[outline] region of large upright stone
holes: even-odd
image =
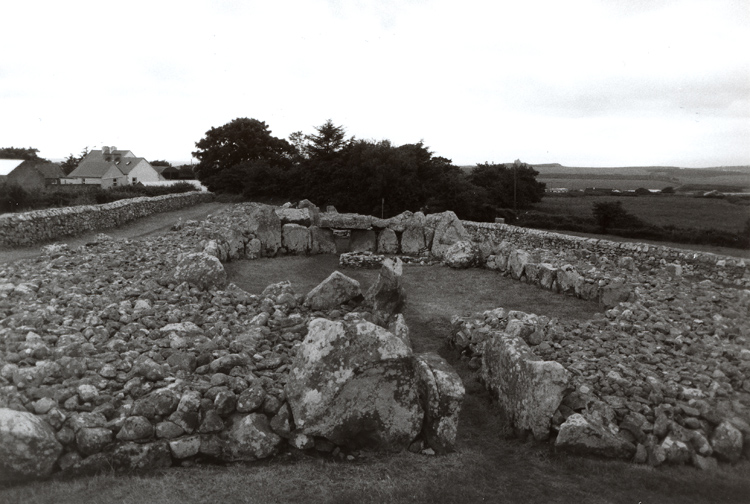
[[[416,362],[417,375],[420,399],[425,412],[425,419],[423,431],[427,445],[437,453],[445,453],[453,451],[455,447],[459,416],[464,396],[465,390],[461,379],[453,368],[439,355],[432,353],[417,355]]]
[[[311,236],[310,231],[307,227],[297,224],[284,224],[282,228],[282,245],[289,254],[302,255],[308,254],[311,248]]]
[[[552,416],[559,406],[569,383],[569,374],[560,363],[552,361],[544,361],[533,352],[521,336],[495,331],[491,339],[486,342],[482,362],[482,373],[485,384],[498,398],[512,426],[522,430],[530,430],[536,439],[544,440],[549,437]]]
[[[386,228],[378,233],[377,242],[377,253],[384,254],[397,254],[399,249],[399,244],[397,235],[392,229]]]
[[[224,267],[217,257],[202,252],[194,253],[182,254],[179,258],[174,271],[174,279],[177,283],[188,282],[202,289],[219,288],[226,286],[227,282],[227,276]]]
[[[365,295],[365,299],[373,305],[373,311],[384,319],[397,312],[402,308],[406,297],[403,287],[401,285],[401,280],[403,272],[403,266],[401,260],[397,258],[395,260],[389,259],[384,260],[376,282],[370,287]]]
[[[315,319],[308,325],[308,333],[295,355],[288,382],[285,389],[298,434],[324,437],[338,445],[385,450],[399,450],[408,446],[420,432],[423,419],[423,411],[419,403],[412,351],[401,340],[382,328],[364,320],[337,322],[324,319]]]
[[[315,226],[310,227],[311,245],[310,254],[336,254],[337,252],[336,244],[334,234],[332,230]]]
[[[281,222],[282,226],[288,224],[296,224],[307,227],[311,225],[312,221],[310,213],[307,208],[276,208],[275,211]]]
[[[22,479],[29,479],[45,477],[51,473],[56,462],[62,451],[62,447],[56,439],[55,434],[51,427],[40,418],[30,413],[17,411],[5,408],[0,408],[0,482],[7,482]]]
[[[445,253],[444,261],[447,266],[456,269],[465,269],[479,265],[481,256],[478,247],[473,243],[469,241],[459,241],[450,246]]]
[[[262,459],[274,454],[282,442],[282,438],[272,431],[267,416],[259,413],[253,413],[245,416],[237,415],[232,418],[231,425],[228,431],[228,441],[222,453],[222,459],[228,461],[249,461]]]
[[[255,238],[259,240],[261,244],[261,256],[270,257],[275,256],[281,246],[282,239],[281,232],[281,221],[275,212],[272,206],[254,203],[247,206],[247,213],[242,228],[243,235],[247,238]]]
[[[470,236],[457,216],[451,211],[446,211],[439,214],[431,214],[427,216],[426,222],[426,226],[434,230],[434,235],[432,239],[431,254],[438,259],[442,260],[450,246],[460,241],[470,241]]]
[[[341,305],[362,295],[359,282],[337,271],[335,271],[317,286],[310,291],[306,297],[305,304],[314,310],[324,310],[337,308]]]
[[[425,214],[418,212],[408,218],[403,224],[404,229],[401,238],[401,250],[404,255],[418,256],[426,254],[429,250],[429,244],[427,241],[425,233],[426,219]]]
[[[301,201],[297,204],[297,208],[302,209],[307,209],[309,213],[311,222],[310,221],[310,225],[315,226],[320,226],[321,219],[320,215],[321,213],[319,208],[307,199],[306,199]]]
[[[532,259],[531,254],[522,249],[515,249],[510,252],[508,262],[508,268],[510,271],[512,278],[517,280],[520,279],[524,272],[524,270],[527,264],[531,263]]]

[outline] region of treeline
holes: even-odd
[[[254,119],[238,118],[223,126],[209,130],[196,145],[197,149],[193,154],[200,162],[195,168],[197,178],[213,192],[243,194],[246,198],[275,197],[291,200],[308,199],[322,207],[333,205],[340,211],[390,217],[406,210],[421,210],[428,213],[452,210],[463,220],[492,221],[495,217],[507,215],[514,206],[522,210],[540,201],[544,193],[544,184],[536,181],[537,172],[530,165],[518,161],[511,165],[483,163],[466,173],[448,159],[435,155],[421,142],[397,146],[386,140],[378,141],[347,138],[344,128],[329,121],[315,129],[313,134],[293,133],[288,140],[274,137],[265,123]]]
[[[520,216],[516,224],[520,226],[541,229],[590,233],[608,234],[633,239],[642,239],[680,243],[709,245],[745,249],[750,249],[750,218],[745,222],[744,229],[737,232],[714,229],[685,228],[670,225],[662,226],[651,224],[631,214],[624,209],[621,202],[600,202],[592,204],[592,213],[590,217],[584,216],[562,215],[531,211]]]

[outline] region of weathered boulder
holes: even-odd
[[[448,249],[458,241],[470,241],[470,236],[457,216],[451,211],[446,211],[441,213],[428,215],[426,219],[426,227],[435,231],[432,239],[431,254],[438,259],[443,260]]]
[[[316,225],[309,228],[311,240],[310,254],[336,254],[337,252],[336,244],[334,234],[332,230],[318,227]]]
[[[53,429],[39,417],[30,413],[0,407],[0,482],[6,482],[21,479],[46,477],[51,473],[56,462],[62,451],[62,447],[56,438]]]
[[[260,255],[267,257],[274,257],[281,246],[282,239],[281,232],[281,221],[275,212],[274,207],[268,205],[252,203],[242,207],[246,209],[246,219],[243,221],[241,229],[243,236],[250,238],[257,238],[260,242]]]
[[[385,450],[399,450],[408,446],[421,430],[424,412],[419,404],[412,352],[401,340],[384,329],[364,320],[337,322],[324,319],[314,319],[308,326],[308,333],[295,355],[285,389],[297,430],[295,435],[320,436],[340,445]]]
[[[628,459],[635,454],[636,446],[621,438],[597,421],[587,419],[583,414],[575,413],[568,417],[561,426],[555,442],[555,449],[585,455],[592,455],[611,458]]]
[[[193,253],[181,254],[178,259],[174,272],[174,279],[177,283],[188,282],[202,289],[221,288],[227,285],[227,277],[225,269],[217,257],[201,252],[199,253]]]
[[[409,328],[402,313],[399,313],[392,317],[390,322],[388,326],[388,331],[403,341],[406,346],[413,348],[412,342],[411,342],[409,334]]]
[[[312,219],[309,210],[306,208],[286,208],[280,207],[275,209],[275,213],[280,219],[282,226],[288,224],[295,224],[307,227],[311,225]]]
[[[525,266],[533,261],[530,253],[522,249],[515,249],[510,252],[508,260],[508,265],[507,267],[510,271],[512,278],[516,280],[520,279],[524,272]]]
[[[611,281],[601,288],[601,302],[605,307],[610,308],[615,306],[621,302],[628,301],[632,291],[632,287],[621,278],[616,278]]]
[[[310,231],[307,227],[297,224],[291,223],[293,224],[284,224],[282,227],[282,246],[286,249],[287,253],[292,254],[301,255],[308,254],[311,248],[311,235]]]
[[[560,364],[553,361],[545,361],[533,353],[525,341],[519,336],[515,336],[496,330],[491,338],[486,342],[482,362],[482,376],[488,389],[497,395],[512,425],[518,429],[531,430],[536,439],[545,441],[549,436],[552,416],[560,405],[569,383],[569,372]]]
[[[117,446],[112,454],[112,465],[119,470],[130,471],[145,472],[161,468],[170,467],[172,463],[170,447],[166,441],[157,441],[149,443],[125,443]]]
[[[403,266],[401,260],[397,258],[395,260],[389,259],[384,260],[376,282],[370,287],[365,295],[365,300],[373,305],[373,311],[381,315],[386,319],[391,315],[399,311],[402,307],[405,301],[406,295],[401,283],[403,271]]]
[[[544,263],[539,264],[538,282],[540,286],[548,290],[556,290],[556,286],[557,270],[552,264]]]
[[[366,230],[371,228],[374,217],[364,215],[348,213],[334,213],[326,212],[321,215],[320,227],[336,229],[355,229]]]
[[[359,282],[346,276],[338,271],[334,271],[331,275],[308,293],[305,300],[305,304],[314,310],[323,310],[336,308],[343,304],[355,299],[362,295]]]
[[[420,400],[425,412],[423,431],[425,441],[429,447],[440,454],[454,451],[459,417],[465,391],[462,381],[454,369],[439,355],[432,353],[427,353],[416,356],[416,368]]]
[[[557,270],[557,276],[556,278],[559,289],[562,293],[572,294],[575,293],[576,285],[584,281],[582,276],[578,273],[572,265],[566,264]]]
[[[350,237],[350,252],[375,252],[377,248],[377,233],[372,230],[368,230],[352,229]]]
[[[267,416],[260,413],[252,413],[245,416],[238,415],[232,419],[231,426],[228,432],[228,441],[223,451],[222,458],[227,461],[250,461],[265,458],[275,453],[283,439],[272,431]]]
[[[456,269],[464,269],[476,266],[480,263],[481,256],[478,247],[473,243],[469,241],[458,241],[449,247],[446,251],[444,257],[444,261],[447,266]]]
[[[404,232],[410,222],[415,214],[408,210],[386,220],[387,228],[392,230],[396,232]]]
[[[409,217],[403,224],[404,228],[401,238],[401,250],[404,255],[418,256],[426,254],[429,250],[430,245],[427,241],[425,233],[426,216],[420,212],[418,212]]]
[[[310,215],[311,225],[314,226],[320,226],[321,217],[320,216],[320,209],[314,204],[308,200],[305,199],[297,203],[297,208],[302,209],[307,209]]]
[[[710,442],[713,449],[714,454],[723,460],[733,463],[737,462],[742,454],[743,442],[743,433],[729,422],[725,420],[715,429],[711,436]]]
[[[377,252],[383,254],[398,254],[399,246],[398,238],[395,232],[391,228],[386,228],[379,232],[377,239]]]
[[[498,271],[505,271],[507,267],[507,256],[503,254],[492,254],[486,257],[485,263],[485,267],[488,269]]]

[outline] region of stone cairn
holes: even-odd
[[[238,461],[265,458],[285,449],[315,449],[351,459],[362,449],[400,450],[444,453],[453,450],[463,387],[456,373],[436,355],[414,355],[400,308],[403,303],[398,255],[420,262],[440,261],[453,268],[484,267],[543,288],[599,302],[605,312],[590,321],[562,323],[545,317],[498,308],[472,317],[454,319],[451,340],[502,403],[516,431],[552,441],[558,449],[650,463],[690,463],[703,468],[749,456],[748,399],[750,281],[741,260],[653,247],[574,239],[497,224],[462,223],[452,212],[429,215],[408,212],[387,220],[351,214],[321,213],[309,201],[277,208],[256,204],[237,204],[200,222],[180,222],[167,235],[136,241],[110,239],[104,235],[74,251],[58,244],[45,247],[41,258],[0,265],[0,476],[5,479],[44,477],[52,473],[85,474],[116,467],[131,470],[191,464],[198,460]],[[352,251],[384,255],[378,283],[364,295],[356,282],[337,271],[306,296],[296,294],[287,282],[270,286],[258,297],[227,283],[223,262],[288,254],[336,253],[335,232],[350,231]]]

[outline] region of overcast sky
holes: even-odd
[[[149,159],[187,160],[206,131],[242,116],[266,121],[275,136],[286,138],[295,130],[310,133],[329,118],[359,139],[388,139],[398,145],[422,140],[432,151],[461,165],[490,161],[558,162],[570,166],[676,165],[686,167],[750,165],[750,0],[586,0],[514,1],[430,0],[158,1],[101,2],[24,0],[0,3],[0,146],[35,147],[46,158],[63,158],[82,149],[113,145]]]

